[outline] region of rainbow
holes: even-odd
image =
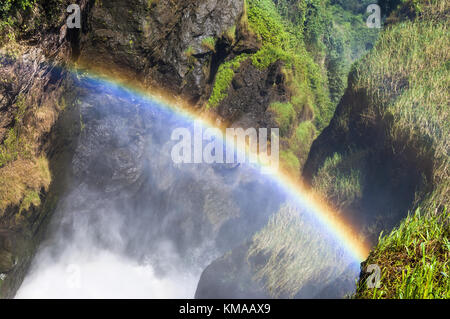
[[[318,196],[308,189],[299,181],[295,180],[287,174],[281,170],[274,170],[270,165],[263,168],[269,173],[268,178],[272,179],[279,187],[311,212],[325,228],[333,234],[341,245],[351,254],[354,259],[360,262],[364,261],[369,254],[370,248],[369,244],[365,241],[353,225],[330,207]],[[113,85],[130,91],[145,99],[155,102],[160,106],[178,114],[192,121],[199,121],[205,128],[218,128],[223,131],[225,126],[214,123],[212,112],[207,110],[195,111],[193,107],[189,105],[179,97],[159,89],[151,89],[144,87],[137,81],[129,77],[125,77],[121,75],[113,74],[109,71],[101,70],[88,70],[74,66],[70,71],[79,74],[80,72],[89,78],[109,85]]]

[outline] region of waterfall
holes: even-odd
[[[278,211],[287,205],[298,213],[303,224],[301,242],[305,254],[301,259],[305,269],[299,270],[308,286],[316,279],[315,289],[304,289],[302,296],[312,297],[325,287],[331,284],[357,260],[330,230],[307,207],[270,175],[263,174],[258,168],[251,165],[203,164],[175,164],[171,158],[171,150],[175,142],[171,140],[171,133],[175,128],[184,127],[193,130],[193,121],[158,102],[109,82],[84,78],[78,81],[82,91],[78,101],[82,126],[68,176],[69,185],[64,196],[60,199],[45,239],[40,246],[27,276],[17,294],[16,298],[193,298],[202,272],[212,262],[250,239],[267,225]],[[360,269],[350,267],[355,279]],[[262,282],[268,280],[263,275]]]

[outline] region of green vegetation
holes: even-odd
[[[308,154],[311,146],[313,142],[317,135],[316,128],[311,121],[305,121],[300,123],[299,123],[295,131],[290,138],[288,142],[290,150],[296,155],[299,161],[301,167],[303,166],[307,159]]]
[[[274,119],[280,129],[281,144],[285,146],[281,153],[281,159],[283,163],[283,167],[293,174],[298,175],[301,167],[304,163],[312,141],[308,134],[301,136],[297,134],[296,129],[304,119],[301,118],[301,114],[308,114],[315,119],[310,123],[314,123],[315,129],[320,132],[328,123],[333,113],[333,108],[327,92],[327,85],[323,73],[308,51],[304,42],[302,19],[290,20],[280,14],[280,7],[275,5],[271,0],[246,0],[249,30],[262,41],[262,48],[251,57],[252,64],[259,69],[265,69],[278,60],[284,63],[283,70],[286,80],[286,84],[291,94],[290,101],[272,103],[268,110],[274,114]],[[297,7],[296,12],[302,14],[301,10]],[[307,138],[303,141],[299,142],[299,138]]]
[[[2,144],[0,144],[0,168],[17,159],[20,154],[23,157],[29,157],[29,146],[27,142],[25,137],[21,134],[23,122],[23,118],[27,107],[24,97],[19,95],[15,104],[16,106],[16,113],[14,117],[15,121],[14,127],[10,128],[6,135],[6,137]]]
[[[44,29],[60,27],[66,16],[62,14],[62,10],[72,3],[70,0],[2,0],[0,3],[0,48],[6,44],[11,45],[18,39],[25,37],[30,37],[38,33],[42,33]]]
[[[25,12],[29,12],[33,5],[35,4],[36,0],[3,0],[0,4],[0,47],[6,38],[10,41],[14,42],[16,37],[14,30],[16,19],[15,15],[19,11]]]
[[[320,71],[327,80],[326,86],[334,109],[346,87],[348,74],[351,64],[371,48],[379,33],[377,29],[367,28],[366,23],[367,14],[365,8],[374,1],[368,0],[359,1],[319,0],[312,0],[308,1],[300,0],[278,0],[275,5],[279,13],[294,25],[296,29],[301,30],[303,40],[310,55],[321,69]]]
[[[366,111],[366,118],[370,120],[375,116],[387,122],[389,135],[392,144],[413,149],[416,157],[423,162],[432,162],[433,168],[430,184],[431,191],[427,194],[417,194],[421,202],[415,214],[406,218],[399,227],[388,236],[382,237],[366,263],[380,264],[382,272],[381,285],[379,289],[367,290],[363,280],[360,281],[356,298],[450,298],[449,247],[450,216],[447,210],[450,192],[449,153],[450,120],[448,102],[448,88],[450,84],[449,62],[450,52],[448,25],[448,18],[442,19],[444,12],[448,12],[449,3],[432,0],[414,1],[414,9],[417,15],[416,19],[404,21],[396,24],[383,33],[373,52],[356,67],[355,88],[366,88],[371,106]],[[403,1],[398,10],[402,13],[409,2]]]
[[[8,132],[5,139],[2,146],[1,144],[0,147],[0,167],[2,167],[8,163],[15,160],[17,158],[19,149],[19,144],[17,136],[15,131],[12,127]]]
[[[236,25],[234,25],[228,29],[225,33],[226,38],[233,44],[236,40]]]
[[[25,97],[19,94],[14,106],[15,111],[14,120],[14,126],[7,132],[6,137],[0,147],[0,217],[9,205],[20,205],[19,213],[29,208],[31,204],[37,206],[37,199],[42,188],[47,189],[51,181],[51,177],[48,165],[48,160],[44,157],[38,157],[34,155],[35,141],[34,133],[34,128],[24,124],[24,119],[29,107]],[[41,125],[45,125],[47,118],[45,106],[34,114],[39,120]]]
[[[271,0],[246,0],[247,8],[247,13],[250,30],[254,32],[261,40],[266,45],[270,45],[288,50],[297,47],[302,36],[301,34],[301,30],[295,30],[294,26],[283,19],[278,12],[274,4]]]
[[[202,40],[202,46],[206,48],[211,51],[215,52],[216,40],[214,37],[207,37]]]
[[[248,28],[262,41],[263,45],[259,51],[251,56],[252,64],[261,69],[265,69],[271,64],[279,60],[285,62],[285,68],[290,77],[288,85],[292,88],[293,94],[292,101],[299,103],[308,102],[313,109],[317,110],[316,125],[322,130],[331,118],[333,111],[326,90],[326,81],[323,77],[320,69],[307,51],[302,36],[302,28],[294,25],[280,16],[272,0],[247,0],[246,5]],[[219,71],[209,105],[214,107],[223,99],[234,74],[226,66]],[[302,107],[297,105],[296,110],[300,111]]]
[[[252,242],[247,254],[247,258],[254,274],[253,280],[260,282],[272,297],[293,298],[298,291],[308,283],[326,283],[329,278],[333,276],[332,268],[337,272],[343,272],[345,266],[340,262],[333,249],[329,244],[328,237],[317,234],[317,229],[305,215],[286,204],[274,215],[270,219],[267,226],[253,236]]]
[[[244,14],[240,26],[256,37],[263,46],[255,53],[248,56],[255,67],[264,70],[277,61],[283,62],[283,71],[285,75],[285,82],[290,94],[289,101],[273,101],[269,108],[280,128],[282,144],[287,154],[295,154],[299,159],[300,167],[304,164],[312,141],[328,124],[336,106],[346,87],[346,78],[352,63],[370,48],[378,35],[378,31],[367,28],[365,24],[365,6],[357,1],[350,1],[359,4],[350,10],[338,1],[320,0],[246,0]],[[211,97],[207,107],[216,107],[227,95],[228,89],[237,70],[226,63],[219,68]],[[312,123],[314,127],[314,134],[304,134],[305,140],[301,143],[295,129],[304,121]],[[236,29],[232,28],[225,36],[233,43]],[[211,48],[216,44],[210,38],[204,45]]]
[[[338,103],[346,88],[347,84],[347,77],[353,62],[357,60],[367,52],[374,44],[379,35],[379,30],[375,28],[367,28],[365,11],[368,5],[374,1],[369,0],[362,3],[358,12],[345,11],[341,5],[331,5],[322,18],[325,24],[321,44],[317,46],[318,50],[322,49],[325,58],[330,96],[334,104]],[[312,34],[311,38],[316,39]]]
[[[288,135],[296,116],[293,106],[290,102],[283,103],[279,102],[275,102],[270,105],[269,110],[274,114],[275,118],[280,130],[280,135],[283,136]]]
[[[249,29],[260,38],[263,47],[251,57],[253,65],[263,70],[276,61],[283,61],[287,85],[292,95],[290,101],[296,113],[291,126],[296,127],[303,121],[311,119],[315,129],[313,134],[304,134],[305,141],[301,142],[293,130],[282,128],[281,137],[290,152],[298,157],[302,166],[305,161],[312,141],[328,124],[347,85],[347,76],[353,62],[359,58],[370,49],[378,36],[379,31],[366,26],[366,8],[370,1],[331,1],[313,0],[309,1],[301,0],[288,1],[284,0],[275,1],[265,0],[246,0]],[[279,118],[275,120],[279,123]]]
[[[448,20],[442,19],[444,13],[448,11],[449,4],[434,0],[423,0],[415,3],[413,7],[417,16],[413,21],[408,18],[391,26],[382,33],[373,50],[354,66],[349,82],[350,86],[348,90],[351,98],[359,101],[358,119],[364,127],[379,127],[382,122],[385,139],[383,143],[392,149],[393,154],[400,154],[408,149],[408,161],[416,163],[421,169],[429,164],[432,168],[424,178],[429,186],[421,193],[417,193],[417,204],[426,197],[429,204],[434,203],[444,206],[449,204],[450,185],[448,172],[450,147],[448,136],[450,136],[450,119],[448,103],[448,88],[450,84],[449,61],[450,55],[450,35],[448,31]],[[351,181],[355,175],[350,168],[359,169],[361,178],[365,175],[364,170],[352,157],[374,149],[369,148],[362,150],[354,150],[342,160],[348,168],[336,171],[332,165],[324,165],[314,180],[314,187],[328,198],[341,198],[336,194],[346,194],[346,190],[340,191],[339,187],[346,187],[346,183],[341,184],[332,181],[333,176],[343,174]],[[340,123],[342,131],[348,130],[348,113],[353,112],[349,108],[335,120]],[[411,5],[409,1],[402,1],[398,10],[402,12]],[[338,201],[333,201],[337,207],[343,204]],[[358,96],[356,92],[364,92],[364,97]],[[343,201],[350,203],[352,197]]]
[[[448,173],[450,146],[448,136],[450,136],[450,114],[448,105],[448,88],[450,84],[449,62],[450,54],[450,34],[448,30],[448,20],[444,21],[440,18],[436,19],[425,13],[430,11],[437,15],[440,10],[448,10],[448,6],[439,1],[432,0],[423,1],[420,6],[423,10],[424,18],[420,17],[413,21],[404,21],[393,26],[382,34],[373,51],[355,67],[354,91],[363,88],[367,91],[369,104],[364,113],[364,117],[368,123],[374,119],[378,118],[387,123],[388,134],[392,144],[401,147],[411,147],[419,160],[432,160],[434,169],[431,183],[439,188],[434,199],[440,203],[448,203],[450,199],[449,172]]]
[[[30,191],[28,191],[23,199],[19,209],[19,214],[23,213],[21,212],[23,211],[27,211],[30,207],[32,205],[36,207],[38,207],[41,203],[41,202],[38,191],[32,190]]]
[[[294,147],[297,148],[304,148],[305,144],[312,140],[315,137],[316,133],[315,128],[312,122],[310,121],[304,121],[299,124],[293,136],[294,140],[293,139]]]
[[[3,0],[1,4],[0,5],[0,19],[2,20],[9,17],[14,14],[16,10],[21,9],[21,10],[25,10],[32,7],[36,1],[37,0]]]
[[[0,217],[9,205],[20,205],[23,201],[25,196],[29,196],[28,200],[32,200],[34,197],[29,194],[39,193],[42,188],[47,189],[51,181],[51,177],[47,159],[42,157],[30,160],[26,159],[19,159],[0,169]],[[28,203],[24,203],[22,208],[26,207]],[[29,202],[32,203],[37,201],[34,200]]]
[[[285,62],[285,69],[288,76],[288,85],[292,92],[292,101],[297,102],[302,101],[308,101],[309,106],[314,110],[315,123],[320,131],[327,125],[333,114],[333,110],[328,96],[326,80],[323,76],[319,66],[314,61],[310,54],[307,50],[303,38],[303,26],[294,24],[281,16],[272,0],[247,0],[248,23],[250,30],[260,38],[263,44],[262,48],[252,56],[252,64],[261,69],[267,68],[271,64],[279,60]],[[297,111],[301,111],[303,106],[296,106]]]
[[[240,64],[248,58],[248,54],[241,54],[233,59],[220,65],[216,77],[212,93],[207,104],[207,108],[214,107],[218,106],[221,101],[227,96],[227,92],[230,85],[234,76],[235,72],[240,66]]]
[[[450,298],[450,214],[445,207],[443,212],[431,211],[422,212],[419,207],[413,215],[409,215],[401,225],[387,236],[380,236],[379,244],[367,259],[366,264],[378,264],[381,268],[381,280],[379,288],[367,289],[365,279],[359,282],[356,298],[398,298],[402,299],[429,298]]]
[[[280,154],[279,155],[282,169],[290,173],[294,176],[298,178],[300,174],[300,162],[298,158],[292,151],[288,149],[289,150],[280,150]]]
[[[185,54],[188,58],[192,57],[195,53],[195,51],[192,46],[190,46],[186,49]]]
[[[357,205],[366,187],[370,162],[367,157],[388,153],[390,158],[386,160],[407,161],[406,165],[414,167],[422,174],[423,185],[417,185],[416,198],[407,203],[417,213],[407,217],[389,236],[382,236],[365,264],[378,264],[381,268],[381,288],[367,290],[364,277],[360,281],[356,298],[448,298],[450,293],[449,274],[449,214],[447,210],[450,199],[449,153],[450,119],[449,113],[448,90],[450,83],[449,63],[450,53],[450,34],[448,30],[448,12],[450,4],[444,1],[428,0],[408,1],[404,0],[391,6],[392,13],[388,20],[391,24],[380,35],[373,49],[353,66],[347,90],[345,104],[336,116],[332,134],[344,139],[348,145],[335,147],[336,153],[326,159],[313,178],[313,187],[336,207],[344,211],[353,205]],[[381,140],[372,143],[372,139],[362,137],[363,141],[357,141],[356,135],[373,134],[380,134]],[[386,169],[393,184],[402,173]]]
[[[357,168],[362,154],[355,154],[344,157],[336,152],[332,157],[327,158],[313,180],[313,187],[317,193],[324,197],[328,201],[336,204],[336,206],[342,209],[354,202],[362,196],[362,183],[360,170]]]

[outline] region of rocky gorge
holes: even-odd
[[[280,298],[343,297],[354,292],[354,276],[360,271],[358,264],[345,259],[338,267],[317,260],[315,272],[305,271],[305,238],[298,235],[315,233],[286,203],[286,196],[267,180],[244,168],[197,166],[186,169],[174,166],[168,158],[170,129],[184,121],[116,85],[123,83],[187,105],[192,112],[212,119],[219,126],[280,127],[282,169],[317,191],[326,201],[360,228],[362,237],[368,239],[375,248],[369,259],[377,255],[376,247],[381,230],[387,232],[400,224],[410,210],[422,207],[444,217],[448,198],[448,108],[444,96],[429,99],[420,95],[410,103],[432,105],[436,111],[411,128],[405,118],[423,119],[422,114],[408,115],[390,103],[419,89],[414,77],[423,69],[401,68],[376,64],[376,55],[389,56],[394,40],[398,28],[420,28],[424,25],[439,33],[448,25],[448,6],[425,0],[421,12],[407,1],[380,2],[387,21],[377,43],[378,31],[365,28],[366,1],[299,1],[237,0],[77,1],[81,9],[81,29],[68,29],[66,23],[68,1],[46,1],[12,1],[10,7],[2,7],[0,71],[0,245],[0,297],[14,298],[30,269],[43,275],[49,260],[54,263],[107,250],[142,265],[150,258],[152,272],[157,278],[171,275],[191,283],[179,296],[203,298],[258,297]],[[444,32],[433,38],[405,40],[405,46],[427,46],[436,63],[428,66],[437,74],[448,67]],[[115,84],[96,79],[92,74],[115,79]],[[444,219],[443,237],[448,236],[448,219]],[[419,126],[429,120],[436,131]],[[369,74],[379,74],[379,83],[372,82]],[[431,86],[431,92],[442,91],[440,86]],[[417,61],[427,61],[431,57],[419,56]],[[32,275],[23,287],[32,286]],[[323,247],[319,238],[313,247]],[[441,83],[448,81],[444,71]],[[396,65],[412,63],[401,60]],[[126,266],[117,271],[131,271]]]

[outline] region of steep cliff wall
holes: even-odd
[[[67,76],[67,72],[62,68],[72,55],[71,42],[71,33],[66,33],[61,37],[60,29],[64,24],[64,15],[60,13],[54,15],[43,6],[34,6],[34,1],[13,1],[1,5],[0,66],[0,210],[0,272],[2,276],[0,283],[0,297],[13,297],[25,274],[53,209],[57,203],[58,194],[63,188],[64,166],[66,149],[70,149],[71,135],[77,128],[78,121],[73,119],[72,108],[75,93]],[[64,130],[57,122],[64,123]]]
[[[326,128],[346,86],[346,77],[352,62],[372,47],[378,31],[365,28],[365,2],[311,1],[228,0],[224,1],[143,1],[79,1],[82,11],[82,29],[69,29],[65,26],[66,8],[70,1],[39,1],[10,1],[11,7],[1,6],[1,54],[0,113],[0,273],[6,275],[0,286],[1,296],[12,297],[19,285],[64,185],[66,163],[71,160],[77,138],[83,127],[83,120],[76,99],[77,92],[67,69],[73,65],[120,79],[137,83],[145,88],[162,88],[169,95],[180,97],[187,101],[199,112],[208,113],[222,122],[247,127],[280,127],[282,164],[286,170],[299,177],[313,140],[323,131],[307,163],[305,176],[313,183],[314,176],[327,177],[325,166],[335,168],[341,159],[326,159],[336,152],[343,156],[353,149],[354,142],[349,140],[347,133],[337,132],[335,138],[325,137],[335,130],[355,96],[363,103],[368,97],[361,97],[350,88],[341,102],[330,128]],[[387,200],[378,204],[377,210],[389,208],[402,216],[413,197],[416,185],[431,185],[423,180],[421,171],[429,178],[433,175],[429,162],[423,161],[424,169],[416,174],[406,174],[415,164],[408,164],[407,170],[400,166],[406,153],[389,161],[389,169],[376,178],[376,182],[363,193],[353,187],[360,182],[360,172],[352,168],[343,173],[336,169],[353,188],[338,195],[327,189],[324,194],[333,193],[328,199],[341,208],[353,207],[355,220],[361,207],[367,211],[373,208],[362,207],[362,199],[374,200],[386,196]],[[362,165],[360,159],[368,159],[369,171],[384,165],[381,160],[388,149],[381,145],[374,156],[365,153],[364,143],[378,143],[386,121],[376,121],[368,130],[367,136],[359,138],[352,161]],[[259,224],[241,237],[240,257],[247,256],[241,252],[249,249],[248,241],[263,225]],[[280,290],[280,296],[300,296],[301,282],[294,280],[292,285]],[[365,135],[358,124],[362,117],[357,105],[350,126],[357,135]],[[393,175],[401,180],[393,188],[402,186],[401,192],[385,186]],[[254,293],[268,295],[263,285],[253,283],[259,290]],[[295,246],[295,238],[286,241],[289,249]],[[273,227],[263,229],[263,234],[273,232]],[[363,222],[374,225],[371,217]],[[342,150],[335,147],[343,143]],[[214,266],[207,271],[213,274]]]
[[[449,79],[449,7],[447,3],[436,1],[403,1],[388,19],[389,26],[384,31],[373,50],[353,67],[349,80],[349,85],[330,124],[313,144],[303,173],[313,187],[346,215],[363,225],[365,234],[376,244],[381,231],[388,232],[395,226],[400,225],[390,235],[382,237],[364,265],[357,297],[370,298],[448,298],[449,283],[447,272],[449,221],[447,209],[449,202],[449,108],[448,93]],[[381,268],[381,287],[373,291],[366,287],[365,265],[376,264]],[[409,210],[412,214],[405,219]]]

